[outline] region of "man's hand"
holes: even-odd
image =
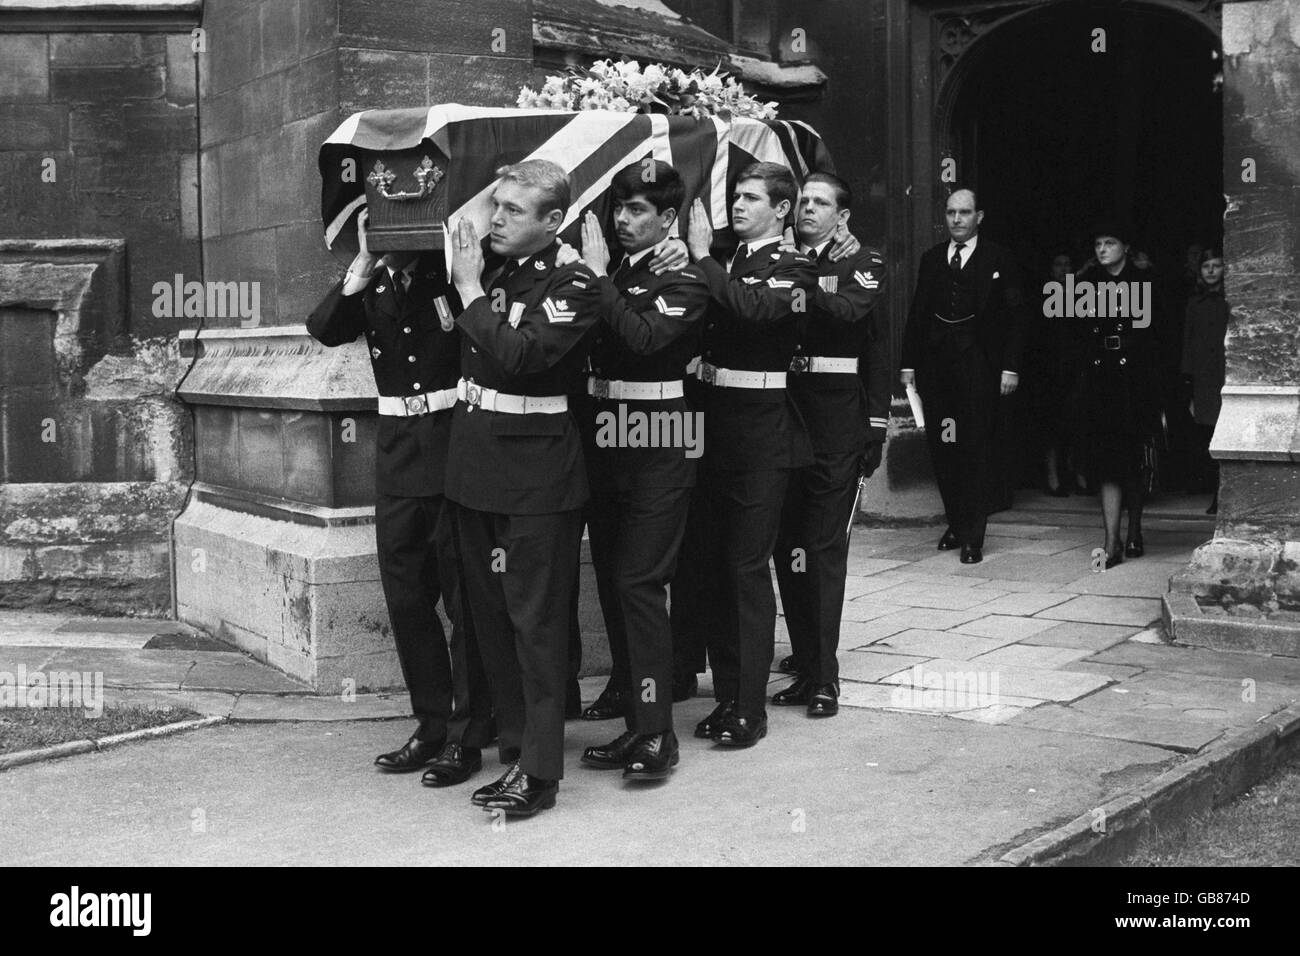
[[[876,440],[867,442],[860,460],[860,473],[862,477],[870,478],[880,465],[883,455],[883,442]]]
[[[778,245],[778,248],[783,251],[794,252],[799,252],[799,247],[792,227],[786,226],[783,231],[781,240]]]
[[[484,266],[484,260],[479,238],[473,225],[468,219],[463,219],[458,224],[452,238],[453,246],[451,277],[464,306],[468,306],[471,302],[485,294],[481,284],[481,277]]]
[[[556,262],[557,266],[562,266],[581,261],[583,256],[572,246],[561,240],[558,249],[556,257]]]
[[[687,246],[692,258],[698,260],[709,256],[713,240],[713,230],[710,223],[707,212],[701,200],[697,198],[692,204],[689,217],[687,237]]]
[[[1008,396],[1015,392],[1018,385],[1019,377],[1017,373],[1003,371],[1001,377],[1000,392],[1002,396]]]
[[[900,370],[900,383],[905,387],[915,385],[915,374],[914,370],[908,369]]]
[[[367,226],[368,220],[368,209],[362,209],[358,215],[357,224],[357,231],[359,250],[348,270],[359,278],[368,278],[379,265],[379,260],[368,248]]]
[[[690,263],[689,253],[685,242],[678,237],[668,237],[655,246],[649,266],[653,274],[660,275],[667,271],[676,271],[686,267]]]
[[[837,229],[834,235],[834,241],[830,249],[829,257],[830,261],[835,262],[853,255],[858,252],[861,247],[859,240],[848,231],[847,225],[841,224]]]
[[[597,277],[607,275],[607,269],[610,259],[608,248],[598,220],[594,213],[588,211],[584,218],[581,231],[582,247],[582,260]]]

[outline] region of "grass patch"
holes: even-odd
[[[131,731],[175,723],[200,717],[198,713],[183,707],[159,708],[140,706],[106,707],[99,718],[88,716],[84,710],[75,708],[19,708],[0,710],[0,754],[20,752],[83,739],[93,740]]]
[[[1264,781],[1218,810],[1192,818],[1185,827],[1155,835],[1143,841],[1124,865],[1158,867],[1236,866],[1294,866],[1300,863],[1300,828],[1295,825],[1300,816],[1300,760],[1293,760]]]

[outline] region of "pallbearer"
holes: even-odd
[[[583,229],[583,259],[597,278],[602,319],[591,354],[590,401],[586,406],[587,461],[592,497],[586,513],[591,554],[613,659],[612,692],[623,699],[627,731],[607,745],[587,748],[582,762],[596,768],[621,769],[630,780],[665,777],[678,761],[678,743],[672,725],[672,640],[666,604],[667,586],[677,562],[697,460],[704,447],[700,424],[683,396],[684,368],[698,350],[697,326],[710,298],[699,269],[671,270],[656,276],[650,267],[656,245],[668,238],[686,194],[680,175],[664,161],[645,160],[622,169],[612,180],[613,222],[622,254],[613,269],[599,221],[589,212]]]
[[[832,263],[829,253],[836,231],[849,219],[851,195],[847,184],[831,174],[814,173],[804,181],[795,228],[802,252],[814,261],[818,275],[798,351],[790,367],[789,392],[808,429],[813,449],[814,462],[793,475],[785,504],[775,566],[793,653],[783,664],[798,673],[794,682],[771,698],[774,705],[806,705],[809,716],[831,716],[838,710],[838,672],[836,656],[847,567],[849,525],[860,477],[870,476],[880,464],[891,392],[888,333],[883,310],[876,305],[884,286],[884,262],[878,251],[865,247],[853,255]]]
[[[599,294],[593,274],[580,263],[557,265],[557,234],[570,200],[568,178],[554,162],[528,160],[503,169],[493,192],[489,239],[492,251],[507,258],[504,268],[483,287],[483,252],[472,224],[462,221],[453,234],[452,277],[465,308],[455,321],[462,334],[461,371],[449,453],[446,495],[460,505],[458,517],[469,603],[492,690],[503,762],[513,762],[501,779],[474,793],[475,804],[526,817],[554,804],[562,770],[570,597],[578,561],[582,509],[588,495],[580,438],[566,395],[582,386],[589,334],[599,318]]]

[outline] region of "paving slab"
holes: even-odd
[[[64,649],[57,647],[34,645],[11,645],[0,647],[0,672],[15,674],[21,667],[27,671],[46,670],[49,663]]]
[[[1220,651],[1168,645],[1137,644],[1126,642],[1092,656],[1088,660],[1100,663],[1129,665],[1164,672],[1187,673],[1238,681],[1248,678],[1276,683],[1300,684],[1300,659],[1242,652]]]
[[[1014,593],[1027,592],[1043,592],[1047,589],[1053,592],[1064,592],[1067,599],[1073,594],[1066,585],[1057,583],[1046,583],[1035,581],[1026,581],[1007,578],[994,577],[981,580],[975,587]]]
[[[1096,674],[1107,677],[1116,682],[1122,681],[1143,672],[1143,668],[1132,666],[1098,663],[1087,660],[1077,660],[1061,668],[1077,672]],[[1028,647],[1034,645],[1021,645]]]
[[[929,608],[949,610],[965,610],[992,600],[1001,595],[995,591],[977,591],[969,587],[946,587],[919,582],[897,585],[879,592],[874,596],[880,600],[916,608]]]
[[[1169,719],[1202,722],[1221,730],[1249,728],[1259,719],[1300,699],[1300,692],[1296,687],[1259,681],[1251,685],[1243,685],[1242,681],[1184,673],[1157,673],[1148,671],[1134,676],[1074,704],[1080,712],[1096,714],[1136,713]]]
[[[1025,638],[1023,642],[1027,644],[1067,647],[1088,648],[1094,651],[1100,651],[1126,640],[1133,635],[1140,632],[1141,628],[1130,625],[1111,625],[1076,622],[1062,622]]]
[[[907,606],[865,598],[859,598],[845,602],[842,611],[842,631],[841,644],[844,645],[844,629],[850,623],[859,624],[869,622],[884,616],[908,611]]]
[[[253,693],[247,693],[240,696],[230,715],[232,720],[254,722],[277,721],[339,721],[400,719],[411,718],[411,706],[407,695],[357,695],[348,702],[337,696],[329,697],[295,696]]]
[[[91,648],[62,648],[47,664],[48,669],[102,673],[105,685],[179,690],[186,676],[194,665],[192,655],[174,652],[133,649]],[[230,654],[231,658],[243,658],[241,654]]]
[[[1081,566],[1074,562],[1067,562],[1051,557],[1013,552],[1000,555],[985,555],[985,560],[979,564],[971,565],[972,573],[988,578],[1009,579],[1038,585],[1034,590],[1054,590],[1056,585],[1063,585],[1075,580],[1088,568],[1086,564]]]
[[[945,683],[951,680],[970,682],[971,673],[1001,699],[1007,697],[1017,697],[1064,702],[1074,701],[1094,693],[1107,685],[1110,680],[1100,675],[1045,669],[996,665],[982,665],[977,661],[940,658],[884,678],[883,682],[925,687],[934,674],[939,674]]]
[[[957,660],[968,660],[1013,642],[1013,637],[996,638],[975,636],[951,631],[940,631],[920,629],[908,629],[869,645],[872,650],[886,654],[891,652],[928,658],[941,658]]]
[[[206,716],[228,717],[234,709],[236,702],[239,698],[239,694],[216,691],[184,691],[152,690],[137,688],[111,688],[105,687],[104,697],[105,707],[131,706],[157,709],[186,708]]]
[[[1009,641],[1019,641],[1056,626],[1053,622],[1039,620],[1005,614],[991,614],[956,626],[952,630],[962,633],[991,638],[1005,638]],[[989,610],[989,606],[981,606],[980,610]]]
[[[906,608],[879,616],[873,616],[871,620],[859,623],[854,640],[870,643],[911,628],[946,630],[984,615],[978,610],[958,611],[928,608]],[[846,605],[846,613],[851,605]]]
[[[1226,726],[1131,712],[1107,713],[1093,713],[1055,704],[1046,704],[1012,718],[1017,725],[1072,734],[1082,734],[1150,745],[1186,753],[1195,753],[1223,735]]]
[[[876,682],[896,672],[902,667],[906,667],[925,662],[926,657],[881,652],[870,648],[863,650],[854,650],[839,655],[839,672],[842,681]]]
[[[987,613],[1020,616],[1033,615],[1040,611],[1063,603],[1073,597],[1071,593],[1056,591],[1036,591],[1024,592],[1003,593],[982,607]]]
[[[1129,560],[1114,568],[1096,573],[1089,572],[1068,583],[1070,589],[1081,594],[1092,594],[1140,597],[1165,593],[1168,589],[1170,577],[1185,566],[1185,562],[1178,564],[1142,561]]]
[[[1067,666],[1091,653],[1088,649],[1039,646],[1015,643],[988,652],[974,659],[979,663],[988,663],[1000,666],[1013,666],[1040,669],[1074,669]]]
[[[1089,623],[1112,624],[1128,624],[1146,627],[1160,618],[1161,610],[1159,598],[1117,597],[1094,595],[1080,595],[1061,604],[1037,613],[1035,617]]]

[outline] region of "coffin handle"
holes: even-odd
[[[366,178],[372,184],[380,195],[387,199],[395,201],[405,201],[423,199],[431,195],[444,174],[426,155],[413,174],[419,188],[415,191],[389,192],[390,188],[396,178],[396,174],[386,168],[381,160],[376,160],[373,171]]]

